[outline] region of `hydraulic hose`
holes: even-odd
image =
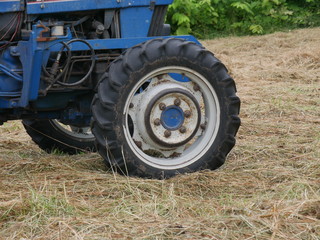
[[[94,68],[96,60],[95,56],[95,52],[93,48],[87,41],[80,39],[73,39],[66,43],[66,45],[69,45],[75,42],[81,42],[88,46],[91,52],[91,55],[92,59],[90,68],[86,75],[78,81],[73,83],[67,83],[59,81],[55,81],[59,84],[63,86],[70,87],[76,86],[81,84],[84,82],[85,82],[92,72]],[[69,67],[69,63],[67,63],[64,70]],[[59,78],[56,79],[59,79],[62,75],[63,74],[58,74]]]

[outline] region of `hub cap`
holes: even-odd
[[[173,131],[177,130],[181,127],[184,122],[184,114],[183,110],[179,107],[173,106],[169,106],[162,112],[161,117],[161,123],[164,128],[168,130],[173,130]]]

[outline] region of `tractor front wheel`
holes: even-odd
[[[92,109],[93,114],[92,131],[96,138],[97,149],[109,166],[125,174],[151,178],[167,178],[180,173],[192,172],[203,169],[216,169],[223,164],[227,155],[235,143],[235,136],[240,124],[239,113],[240,101],[236,94],[235,82],[227,73],[225,66],[208,51],[196,44],[178,39],[154,39],[129,49],[109,66],[109,70],[100,81],[97,93],[93,100]]]

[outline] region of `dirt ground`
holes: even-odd
[[[83,154],[71,157],[57,154],[47,155],[31,142],[19,122],[5,123],[0,129],[0,239],[126,239],[247,239],[320,240],[320,27],[255,37],[235,37],[203,41],[204,45],[226,64],[237,83],[238,93],[242,101],[241,115],[242,125],[237,137],[237,145],[229,156],[225,165],[217,171],[207,171],[180,176],[164,181],[129,178],[107,172],[98,154]]]

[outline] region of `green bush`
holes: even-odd
[[[169,8],[166,20],[170,23],[175,34],[179,35],[188,34],[192,34],[198,37],[209,37],[225,35],[236,35],[259,34],[263,34],[285,29],[291,29],[301,27],[307,27],[320,26],[320,0],[176,0]]]

